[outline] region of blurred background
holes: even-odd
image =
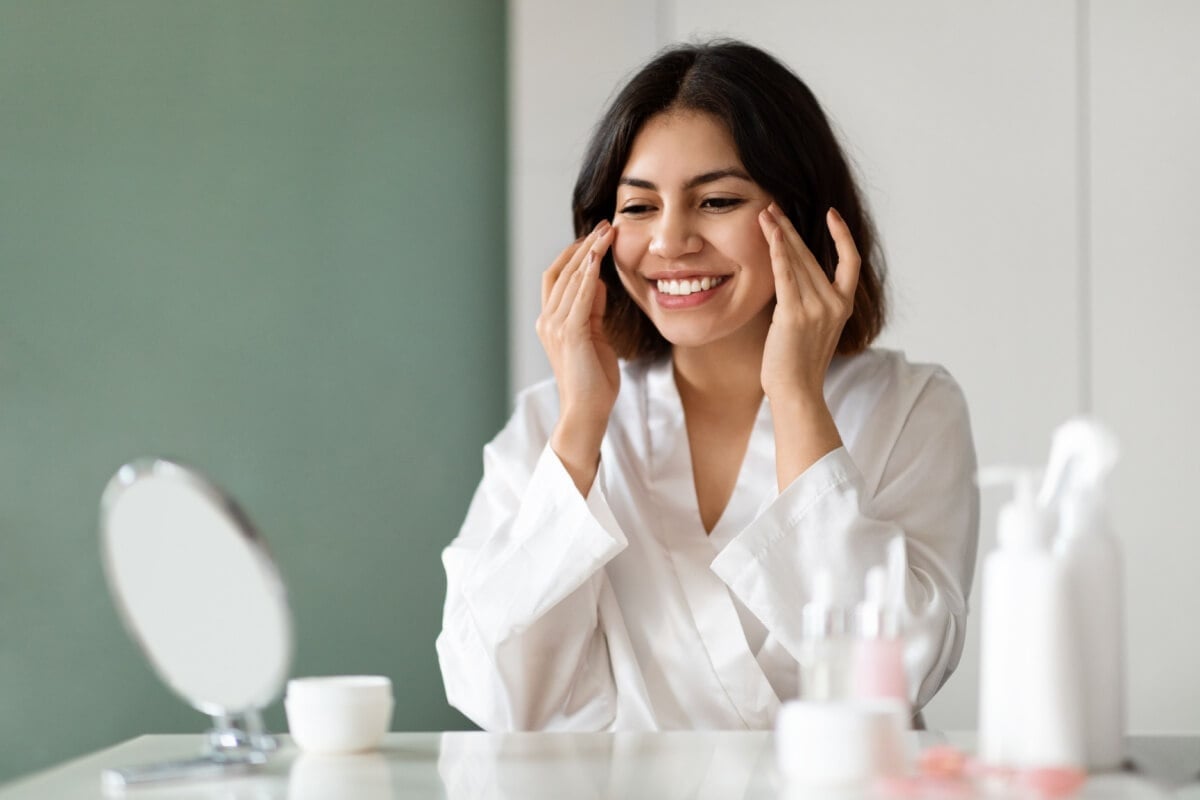
[[[240,501],[266,538],[287,583],[298,635],[293,674],[383,673],[395,680],[397,729],[435,730],[469,725],[446,705],[434,649],[444,589],[438,553],[455,533],[481,470],[481,446],[503,424],[508,402],[505,343],[505,8],[492,0],[436,2],[215,1],[210,2],[2,0],[0,18],[0,780],[146,732],[202,732],[209,723],[162,687],[120,625],[103,581],[97,540],[98,495],[118,465],[139,455],[167,455],[203,469]],[[271,730],[285,730],[280,702],[266,714]]]
[[[446,704],[433,648],[445,586],[437,555],[456,532],[481,469],[480,448],[504,422],[513,391],[549,373],[533,333],[539,274],[570,238],[569,193],[588,132],[619,82],[663,45],[681,39],[736,35],[775,52],[809,83],[842,134],[882,233],[896,312],[881,345],[948,366],[968,394],[981,464],[1042,462],[1054,426],[1075,411],[1094,411],[1125,445],[1110,497],[1126,555],[1131,729],[1138,732],[1200,730],[1200,646],[1185,625],[1200,602],[1200,545],[1189,483],[1200,476],[1198,402],[1200,255],[1194,187],[1200,175],[1200,62],[1189,53],[1200,32],[1200,7],[1186,0],[798,1],[467,0],[209,2],[0,0],[0,781],[145,732],[201,732],[208,723],[160,685],[120,626],[103,582],[97,546],[97,504],[103,485],[121,462],[154,453],[201,467],[241,501],[266,537],[286,579],[298,630],[294,675],[377,671],[394,678],[397,731],[470,727]],[[931,727],[975,727],[979,634],[973,622],[961,667],[926,712]],[[999,496],[984,495],[982,555],[992,546]],[[271,729],[285,729],[278,702],[266,714]]]

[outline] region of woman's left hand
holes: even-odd
[[[761,373],[762,387],[773,405],[823,405],[825,376],[845,324],[852,313],[861,260],[849,228],[834,208],[828,211],[826,221],[836,246],[838,261],[834,282],[828,279],[814,256],[791,223],[776,204],[772,204],[759,214],[759,223],[769,244],[776,291],[776,305],[766,340]]]

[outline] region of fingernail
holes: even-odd
[[[835,208],[831,206],[829,209],[829,213],[832,214],[835,219],[840,222],[844,222],[843,218]]]

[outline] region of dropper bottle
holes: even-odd
[[[890,699],[902,702],[907,712],[905,718],[910,714],[907,681],[904,664],[904,645],[900,635],[899,612],[889,598],[889,573],[893,570],[878,566],[868,570],[865,581],[864,599],[855,610],[855,639],[853,653],[854,668],[852,678],[853,696],[857,699]],[[893,542],[903,548],[903,540],[898,537]],[[889,548],[889,562],[893,557],[894,548]]]
[[[848,646],[844,610],[834,603],[833,579],[829,569],[820,569],[813,576],[812,597],[802,608],[802,649],[799,660],[800,699],[808,701],[827,701],[842,700],[847,697],[847,674],[849,670]]]

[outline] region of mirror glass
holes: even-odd
[[[109,588],[123,622],[163,681],[191,705],[215,718],[212,749],[226,758],[244,749],[267,750],[258,711],[275,699],[286,682],[292,653],[292,622],[282,579],[259,534],[231,498],[196,471],[165,459],[147,459],[121,466],[102,495],[100,529],[102,557]]]

